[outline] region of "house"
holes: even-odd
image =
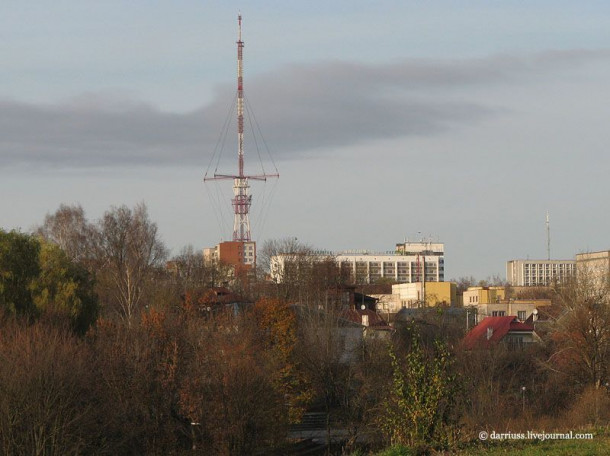
[[[520,322],[516,316],[501,316],[497,317],[486,317],[466,335],[462,342],[463,346],[467,349],[482,348],[487,348],[501,343],[506,344],[510,349],[521,348],[527,344],[538,342],[541,340],[535,332],[534,325],[528,322]]]
[[[229,311],[236,315],[254,303],[235,293],[224,287],[212,287],[190,298],[200,313],[215,313]],[[185,295],[182,300],[186,300]]]
[[[340,315],[342,319],[361,325],[363,332],[363,337],[389,338],[394,330],[391,326],[388,325],[378,313],[370,309],[351,309],[343,311]]]

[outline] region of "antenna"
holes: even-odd
[[[550,228],[549,213],[547,209],[546,218],[546,225],[547,245],[547,260],[550,260],[551,258],[550,238]]]
[[[251,239],[249,216],[249,212],[253,195],[249,195],[249,180],[265,181],[271,177],[279,178],[279,173],[271,174],[264,173],[257,175],[246,175],[244,172],[244,100],[243,77],[243,53],[244,43],[242,40],[242,17],[240,12],[238,18],[237,64],[237,120],[238,152],[238,174],[234,175],[220,174],[214,173],[213,177],[204,177],[204,182],[215,180],[234,179],[232,205],[234,209],[233,241],[250,241]]]

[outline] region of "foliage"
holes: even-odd
[[[0,306],[10,314],[31,317],[36,317],[36,311],[32,297],[31,287],[32,281],[40,274],[40,266],[38,260],[40,244],[35,237],[14,231],[8,233],[0,229]]]
[[[425,353],[415,336],[409,351],[401,359],[395,352],[393,346],[389,348],[393,373],[392,384],[388,396],[384,402],[380,422],[381,428],[392,444],[401,444],[413,447],[447,445],[447,427],[451,425],[451,409],[453,405],[455,389],[455,377],[450,371],[452,360],[447,347],[441,342],[437,342],[433,353]]]
[[[82,335],[97,318],[97,298],[94,292],[94,285],[90,275],[84,268],[71,261],[62,250],[55,245],[29,235],[14,232],[8,233],[0,231],[0,302],[7,313],[32,319],[42,317],[60,322],[67,320],[72,328]]]
[[[97,318],[98,308],[97,296],[94,292],[94,283],[88,271],[78,264],[71,262],[64,252],[56,245],[43,242],[41,248],[39,256],[40,272],[31,285],[33,301],[39,315],[55,318],[67,318],[74,330],[83,335]]]
[[[377,454],[377,456],[413,456],[417,454],[415,450],[407,446],[403,445],[395,445]]]
[[[309,382],[296,355],[295,350],[298,340],[296,315],[287,303],[276,299],[262,298],[256,302],[253,315],[263,336],[263,345],[270,353],[277,365],[273,374],[273,380],[276,388],[280,390],[288,402],[289,408],[289,422],[294,423],[300,421],[307,405],[311,402],[313,393]]]

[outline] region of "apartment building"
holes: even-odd
[[[556,282],[560,282],[574,275],[576,270],[576,260],[509,260],[506,266],[506,277],[509,284],[513,286],[547,286]]]
[[[236,273],[245,270],[253,268],[256,264],[256,241],[228,241],[220,243],[214,247],[203,249],[204,261],[214,261],[233,266]]]

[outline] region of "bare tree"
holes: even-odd
[[[257,263],[261,270],[265,272],[270,272],[270,266],[271,260],[274,256],[282,254],[287,255],[293,255],[297,256],[308,255],[313,252],[313,248],[309,245],[299,242],[296,237],[286,237],[281,239],[276,239],[266,240],[257,255]]]
[[[170,270],[173,274],[173,280],[179,287],[181,291],[191,291],[207,287],[215,287],[227,282],[231,274],[231,266],[215,260],[206,261],[203,256],[201,251],[195,251],[192,245],[183,248],[178,255],[173,257],[170,261],[171,265]]]
[[[133,210],[125,206],[114,207],[107,211],[97,225],[96,241],[97,257],[100,264],[99,271],[100,281],[108,290],[122,317],[129,321],[139,307],[144,290],[154,268],[162,266],[168,252],[158,235],[158,229],[156,224],[150,220],[145,204],[141,203],[135,206]]]
[[[559,288],[559,302],[564,311],[557,317],[555,338],[558,349],[551,359],[555,367],[561,370],[570,369],[576,376],[578,383],[592,385],[597,389],[610,379],[610,290],[607,273],[601,274],[588,270],[579,270],[577,276]]]
[[[70,206],[62,203],[54,214],[47,214],[42,225],[36,229],[36,233],[45,239],[58,245],[67,255],[72,261],[82,262],[90,257],[92,252],[93,226],[87,221],[83,208],[78,204]]]

